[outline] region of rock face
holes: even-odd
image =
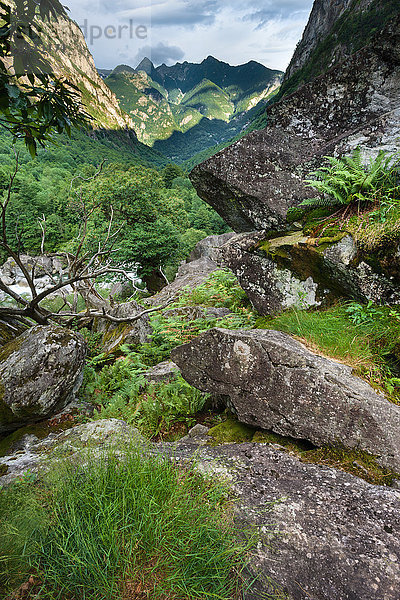
[[[285,73],[285,82],[289,79],[297,72],[311,61],[316,50],[332,31],[338,23],[342,16],[351,18],[355,12],[364,12],[373,2],[373,0],[364,0],[360,3],[353,0],[342,0],[339,2],[333,2],[330,0],[315,0],[309,19],[301,40],[297,46],[287,70]],[[328,54],[328,59],[325,63],[325,69],[331,67],[337,60],[349,55],[354,51],[354,36],[349,36],[344,40],[335,40],[334,51]],[[343,14],[349,9],[347,15]]]
[[[350,235],[317,246],[314,239],[304,235],[301,230],[270,238],[265,231],[240,234],[232,238],[220,250],[225,263],[236,275],[240,284],[259,313],[263,315],[272,315],[292,307],[305,308],[320,306],[325,307],[339,298],[349,298],[362,302],[372,301],[376,303],[395,304],[400,303],[400,281],[399,254],[397,246],[393,244],[381,257],[375,256],[371,266],[368,262],[371,258],[363,255]],[[385,270],[384,262],[391,267]]]
[[[191,172],[191,178],[200,196],[212,206],[236,232],[266,229],[285,231],[287,210],[310,196],[310,191],[303,183],[304,176],[323,163],[323,156],[345,154],[362,144],[365,156],[376,154],[380,148],[391,151],[396,149],[400,125],[400,67],[399,16],[373,39],[372,43],[336,65],[326,73],[268,109],[268,126],[264,130],[252,132],[234,144],[198,166]]]
[[[353,375],[350,367],[317,355],[283,332],[261,330],[233,331],[215,328],[205,333],[191,342],[172,351],[171,358],[180,367],[183,377],[192,385],[203,391],[229,397],[230,403],[241,422],[273,431],[281,435],[308,440],[317,446],[338,444],[350,448],[359,448],[377,456],[378,463],[400,472],[400,408],[379,395],[364,381]]]
[[[0,351],[0,433],[12,431],[28,423],[38,421],[50,416],[65,407],[80,386],[85,355],[85,343],[80,335],[61,327],[47,326],[36,326],[2,347]]]
[[[330,468],[301,463],[298,459],[273,449],[267,445],[248,443],[199,448],[206,436],[205,428],[197,425],[186,439],[176,444],[145,444],[144,451],[155,452],[184,464],[195,455],[199,470],[229,482],[237,499],[235,515],[237,523],[244,529],[257,527],[261,538],[250,564],[250,577],[258,576],[257,582],[245,593],[244,600],[258,600],[280,588],[292,600],[398,600],[400,589],[400,492],[390,488],[375,486],[353,476]],[[0,479],[0,485],[9,483],[29,469],[32,474],[55,464],[48,458],[68,456],[69,460],[82,461],[84,449],[88,441],[96,454],[104,447],[114,447],[122,456],[131,443],[142,445],[143,441],[137,431],[122,421],[111,419],[78,426],[62,434],[53,434],[41,441],[27,439],[17,455],[0,458],[0,474],[9,469]]]

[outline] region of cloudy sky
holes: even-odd
[[[313,0],[151,0],[68,0],[70,15],[82,29],[98,68],[112,68],[122,63],[135,67],[145,55],[151,58],[156,65],[164,62],[169,65],[179,61],[199,62],[209,55],[234,65],[241,64],[253,59],[271,68],[285,69],[307,22]]]

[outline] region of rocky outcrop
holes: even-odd
[[[157,294],[148,299],[149,303],[154,306],[159,306],[173,299],[177,299],[184,291],[190,291],[204,283],[209,276],[218,268],[217,264],[209,258],[206,257],[187,263],[181,265],[174,281],[165,287]]]
[[[191,342],[172,351],[171,358],[180,368],[183,376],[190,384],[203,391],[229,397],[229,403],[241,422],[273,431],[281,435],[308,440],[317,446],[327,445],[341,445],[348,448],[358,448],[375,455],[380,464],[400,472],[400,408],[386,400],[383,395],[378,394],[364,381],[353,375],[350,367],[317,355],[285,333],[265,330],[235,331],[220,329],[212,329]]]
[[[0,351],[0,433],[12,431],[28,423],[39,421],[54,414],[66,406],[73,398],[81,383],[85,354],[85,343],[80,335],[64,328],[52,326],[37,326],[28,330],[12,341],[3,346]]]
[[[349,153],[361,143],[366,156],[377,153],[378,149],[396,150],[400,124],[400,52],[399,29],[399,15],[367,46],[336,65],[326,73],[268,109],[268,124],[266,129],[252,132],[194,169],[190,175],[199,195],[213,207],[236,232],[268,229],[283,232],[287,229],[286,217],[288,209],[311,195],[310,191],[303,183],[304,176],[323,163],[323,156]]]
[[[150,320],[148,315],[143,315],[141,318],[134,322],[117,323],[104,319],[96,319],[93,328],[94,333],[103,333],[101,345],[105,354],[110,354],[117,351],[122,344],[143,344],[149,342],[150,336],[153,330],[150,324]],[[119,304],[107,309],[107,313],[111,316],[119,319],[133,317],[145,310],[134,300],[125,303]]]
[[[244,596],[244,600],[254,600],[265,596],[282,597],[283,592],[292,600],[397,600],[400,590],[400,493],[394,489],[372,485],[351,475],[326,467],[302,463],[298,459],[273,449],[265,444],[231,444],[212,448],[198,445],[206,435],[205,427],[197,426],[184,441],[173,444],[143,445],[143,452],[154,452],[185,465],[195,454],[198,471],[228,481],[236,498],[235,519],[241,530],[258,529],[260,541],[250,560],[248,576],[251,583]],[[27,439],[17,455],[0,458],[0,474],[9,469],[0,479],[0,484],[8,483],[28,470],[32,474],[54,467],[54,460],[66,456],[79,463],[86,459],[84,450],[89,441],[94,458],[105,447],[113,447],[122,457],[132,443],[141,445],[143,441],[137,431],[122,421],[111,419],[78,426],[64,433],[51,435],[41,442]]]
[[[349,298],[362,302],[370,301],[391,305],[400,303],[400,271],[398,246],[394,244],[389,247],[380,256],[364,256],[351,236],[345,233],[321,243],[299,230],[275,237],[267,232],[251,232],[237,235],[221,248],[221,254],[226,265],[235,273],[241,286],[258,312],[263,315],[273,315],[291,307],[304,308],[320,306],[325,307],[339,298]]]

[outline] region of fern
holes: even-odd
[[[375,159],[371,160],[368,166],[362,164],[361,150],[357,147],[352,155],[339,158],[328,156],[324,157],[330,164],[322,167],[315,171],[311,172],[306,180],[306,185],[319,192],[320,196],[304,200],[299,206],[308,208],[345,206],[354,203],[374,203],[389,196],[394,198],[399,196],[400,189],[398,167],[399,163],[397,154],[388,154],[381,150]]]

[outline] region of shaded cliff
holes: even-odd
[[[259,131],[254,131],[194,169],[191,174],[191,178],[200,196],[217,210],[235,231],[249,231],[253,229],[285,229],[287,210],[309,196],[310,192],[303,182],[304,176],[314,168],[320,166],[324,156],[347,153],[361,144],[366,155],[374,154],[380,149],[392,150],[396,148],[400,127],[400,16],[396,17],[372,38],[371,43],[336,64],[329,70],[268,109],[268,127]]]

